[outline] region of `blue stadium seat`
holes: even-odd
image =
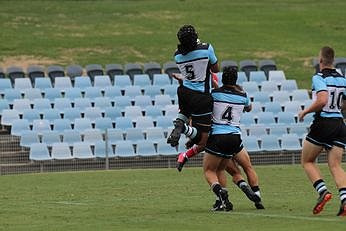
[[[293,151],[300,150],[301,150],[301,146],[299,138],[300,137],[296,134],[285,134],[280,137],[281,141],[281,146],[283,150]]]
[[[11,109],[4,109],[1,114],[1,123],[2,125],[6,125],[11,126],[14,120],[19,119],[20,119],[19,112],[19,111]]]
[[[50,78],[45,77],[41,77],[39,78],[35,78],[34,87],[41,90],[42,92],[45,89],[52,88],[52,83]]]
[[[149,75],[145,74],[135,74],[133,77],[133,84],[134,86],[138,86],[142,89],[144,89],[151,86],[151,81],[149,77]]]
[[[279,84],[278,86],[277,82],[271,81],[262,81],[260,84],[261,91],[264,92],[270,93],[271,92],[279,90]]]
[[[132,85],[132,83],[129,75],[115,75],[114,78],[114,86],[120,87],[121,89],[125,89],[127,87]]]
[[[108,86],[110,87],[106,87],[104,90],[104,96],[107,97],[111,98],[114,97],[123,95],[121,93],[121,88],[117,86]]]
[[[149,140],[153,142],[160,140],[165,139],[164,130],[163,132],[162,128],[156,127],[153,127],[145,129],[145,136],[146,140]],[[166,142],[165,142],[166,144],[168,143]]]
[[[177,94],[177,86],[173,85],[165,85],[164,84],[163,89],[165,95],[169,95],[172,98],[176,96]],[[159,95],[161,94],[156,94]]]
[[[173,126],[173,121],[172,117],[163,116],[159,116],[155,118],[156,122],[156,127],[160,127],[164,129],[168,129],[166,128]]]
[[[141,107],[137,106],[126,106],[125,109],[125,116],[128,118],[134,119],[143,115],[142,112],[142,111]]]
[[[282,112],[282,107],[280,103],[276,101],[272,101],[274,102],[268,102],[264,103],[264,111],[268,112],[279,113],[277,112]]]
[[[133,127],[133,124],[130,118],[126,117],[117,117],[115,120],[115,128],[120,129],[125,129]]]
[[[30,131],[22,132],[22,133],[20,137],[20,146],[26,147],[30,147],[31,144],[35,143],[39,143],[40,141],[39,137],[38,132],[29,130]]]
[[[104,89],[107,87],[112,86],[112,84],[109,76],[107,75],[103,75],[101,76],[95,76],[94,79],[94,87],[98,87]]]
[[[279,144],[279,137],[275,135],[264,135],[266,136],[261,136],[261,150],[264,151],[276,151],[281,150],[281,148]]]
[[[1,115],[2,110],[6,109],[10,109],[8,100],[6,99],[1,99],[0,97],[0,115]]]
[[[126,106],[130,106],[132,105],[131,98],[128,96],[118,96],[113,98],[115,103],[115,106],[118,107],[125,108]]]
[[[104,111],[105,113],[105,108],[110,107],[112,107],[112,102],[110,98],[108,97],[97,97],[93,99],[94,107],[99,107],[103,113]]]
[[[115,156],[124,157],[136,156],[135,155],[134,148],[132,142],[130,141],[118,141],[115,146]]]
[[[256,92],[250,93],[250,98],[253,100],[251,101],[265,103],[270,101],[270,98],[268,92],[254,91]]]
[[[232,60],[223,60],[220,65],[220,70],[223,71],[225,67],[230,67],[236,70],[238,70],[238,65],[236,61]]]
[[[11,135],[20,136],[24,132],[26,132],[30,130],[30,124],[28,120],[26,119],[16,119],[14,120],[13,120],[11,128]]]
[[[152,117],[148,116],[140,116],[135,119],[135,127],[138,128],[147,128],[154,127],[154,122]]]
[[[24,109],[22,112],[22,119],[28,120],[29,124],[33,125],[32,124],[35,119],[41,119],[40,113],[42,112],[40,110],[32,109]]]
[[[105,69],[106,74],[112,79],[110,80],[113,80],[115,75],[123,75],[124,73],[123,66],[120,64],[106,64]]]
[[[93,80],[94,80],[95,76],[100,76],[104,75],[103,69],[102,65],[98,64],[89,64],[85,66],[86,72],[90,79]]]
[[[169,77],[172,78],[172,74],[175,73],[180,73],[180,71],[176,63],[172,61],[169,61],[163,64],[163,69],[164,73],[168,74]]]
[[[81,137],[80,132],[75,130],[67,129],[68,130],[64,130],[62,134],[62,140],[63,142],[69,144],[67,145],[72,146],[74,142],[80,142],[82,141]]]
[[[127,96],[131,98],[132,99],[136,98],[135,97],[135,96],[142,95],[141,88],[138,86],[128,86],[125,90],[124,92],[124,96]]]
[[[3,93],[4,96],[2,97],[7,100],[8,100],[8,101],[11,105],[12,103],[15,99],[20,99],[22,98],[21,91],[17,89],[9,88],[7,89],[5,89]]]
[[[0,78],[0,94],[4,94],[4,90],[8,89],[12,89],[12,84],[10,79],[6,79]]]
[[[74,101],[74,108],[79,108],[77,109],[83,110],[88,107],[91,107],[92,106],[91,101],[89,98],[76,98]]]
[[[171,116],[176,116],[178,114],[179,110],[179,106],[176,104],[174,105],[166,105],[163,109],[164,115],[166,116],[173,117]],[[157,106],[155,107],[159,107],[161,106]],[[162,111],[162,106],[161,109]]]
[[[54,88],[62,90],[62,91],[68,88],[72,88],[72,83],[70,77],[56,77],[54,80]]]
[[[102,92],[102,88],[98,87],[88,87],[84,89],[84,97],[87,98],[88,98],[92,99],[98,97],[103,97]]]
[[[161,86],[157,85],[153,85],[145,89],[144,90],[144,95],[151,97],[153,100],[155,96],[155,95],[159,95],[162,94]],[[175,88],[176,90],[176,87]]]
[[[277,123],[280,124],[292,124],[296,123],[296,118],[295,120],[296,113],[290,112],[280,112],[276,114],[277,118]]]
[[[42,132],[41,137],[41,141],[42,143],[46,143],[47,146],[51,146],[54,144],[52,143],[57,143],[61,142],[61,140],[60,133],[56,131],[44,131],[46,132]]]
[[[49,99],[53,103],[56,98],[60,98],[62,97],[61,93],[59,89],[51,88],[46,88],[44,91],[44,98]]]
[[[297,113],[302,110],[301,103],[303,102],[299,101],[285,101],[287,102],[283,102],[282,104],[284,108],[285,113],[286,112],[290,112]]]
[[[297,83],[296,80],[292,79],[288,79],[288,80],[281,81],[281,85],[280,90],[283,91],[292,91],[298,89]]]
[[[108,117],[112,119],[113,120],[118,117],[121,117],[122,115],[121,110],[117,107],[105,107],[104,110],[104,117]]]
[[[154,105],[159,106],[164,106],[172,104],[172,101],[170,96],[168,95],[156,95],[154,98]]]
[[[275,91],[271,93],[271,95],[272,101],[277,102],[284,103],[282,102],[290,101],[290,97],[289,92],[284,90],[279,90],[281,91]]]
[[[27,69],[27,73],[29,78],[30,78],[31,82],[34,83],[36,78],[46,77],[45,76],[45,72],[43,67],[38,65],[29,65]]]
[[[256,114],[251,112],[247,113],[244,113],[241,118],[240,123],[244,125],[248,125],[255,124],[255,116],[257,113]]]
[[[72,121],[77,118],[81,118],[81,111],[77,108],[66,108],[66,109],[62,111],[63,117],[64,119],[68,119]]]
[[[14,99],[13,104],[13,109],[19,111],[20,113],[24,110],[27,109],[31,109],[31,101],[28,99]]]
[[[32,129],[33,131],[37,131],[40,135],[42,132],[51,131],[51,128],[50,121],[49,121],[45,119],[41,119],[37,120],[34,120],[33,122]]]
[[[153,105],[152,104],[152,100],[150,96],[146,95],[136,95],[134,98],[134,105],[137,106],[144,107]]]
[[[91,145],[87,142],[76,142],[74,143],[73,144],[73,149],[72,154],[73,152],[73,158],[82,159],[87,159],[96,157],[92,154]]]
[[[109,159],[110,158],[115,157],[113,150],[111,145],[108,144],[108,153],[106,153],[106,142],[104,141],[96,141],[94,145],[94,153],[95,157],[104,158],[106,158],[107,155]]]
[[[266,126],[262,125],[254,124],[256,125],[251,125],[248,127],[249,135],[251,136],[255,136],[259,137],[257,136],[267,135],[267,130]]]
[[[78,76],[74,78],[74,87],[81,88],[79,89],[84,89],[90,87],[92,87],[91,81],[89,77],[83,76]]]
[[[292,97],[292,101],[304,101],[310,99],[308,92],[306,89],[296,89],[291,92]]]
[[[162,139],[158,141],[157,146],[157,154],[162,155],[176,155],[178,153],[176,148],[175,147],[171,147],[168,143],[167,145],[166,139]]]
[[[64,118],[66,119],[54,119],[53,122],[53,131],[55,131],[59,133],[59,134],[63,134],[63,132],[67,130],[71,130],[72,128],[71,124],[71,120]]]
[[[82,89],[75,87],[73,88],[69,88],[65,89],[64,94],[64,98],[70,99],[72,102],[77,98],[81,98],[82,96]]]
[[[96,107],[88,107],[83,110],[84,112],[84,118],[86,118],[90,119],[93,124],[97,118],[102,118],[102,112],[100,108]]]
[[[154,144],[145,140],[141,141],[138,141],[136,147],[136,155],[143,156],[153,156],[157,155],[157,153]]]
[[[91,129],[92,127],[92,121],[90,119],[86,118],[76,118],[73,123],[74,125],[73,129],[77,131],[82,132],[87,129]]]
[[[144,138],[144,133],[142,128],[127,128],[124,133],[125,135],[125,140],[128,140],[133,142],[131,143],[135,143],[140,140],[144,140],[145,136]]]
[[[257,113],[256,116],[257,120],[257,124],[259,124],[270,125],[275,124],[275,118],[273,113],[271,112],[260,112],[262,113]]]
[[[51,160],[52,158],[49,153],[47,145],[44,143],[32,143],[30,146],[29,159],[31,160],[38,161]]]
[[[66,159],[72,159],[71,151],[69,146],[68,143],[62,142],[58,142],[60,143],[56,143],[52,144],[51,158],[61,160]]]
[[[72,103],[70,99],[64,98],[55,98],[53,102],[53,108],[56,109],[60,110],[62,113],[66,110],[70,108],[72,108]]]
[[[14,81],[14,89],[18,89],[22,91],[25,89],[27,89],[32,88],[32,84],[30,79],[28,78],[16,78]]]
[[[269,129],[269,134],[272,135],[280,136],[284,134],[287,134],[287,129],[288,125],[278,124],[274,126],[270,126]],[[291,126],[290,124],[289,126]]]
[[[99,141],[103,141],[103,138],[102,131],[98,129],[88,129],[84,131],[82,137],[83,142],[87,142],[91,144],[91,145],[95,145],[95,143]]]
[[[145,116],[149,116],[153,118],[158,117],[156,116],[160,116],[164,115],[162,113],[162,107],[154,105],[148,105],[144,107],[145,115]]]
[[[123,129],[107,129],[107,135],[106,139],[108,139],[109,144],[115,144],[116,142],[124,140],[124,134]]]
[[[250,71],[249,74],[249,81],[256,82],[258,84],[262,82],[267,80],[267,78],[264,72],[265,71]]]
[[[290,124],[288,128],[289,128],[289,133],[292,134],[296,134],[300,137],[301,137],[305,136],[308,132],[309,129],[307,128],[310,126],[298,123],[296,124]]]
[[[153,77],[153,85],[162,86],[166,85],[170,85],[171,84],[171,80],[168,75],[169,74],[154,74]]]
[[[258,83],[254,82],[244,82],[243,81],[242,86],[246,92],[251,93],[253,93],[259,91]]]
[[[32,88],[27,88],[29,89],[25,89],[23,90],[24,96],[24,98],[31,100],[37,99],[41,99],[42,97],[42,93],[40,89]]]
[[[94,124],[95,122],[95,129],[100,129],[102,131],[106,131],[104,130],[113,128],[113,123],[111,118],[107,117],[99,117],[101,118],[96,118]]]
[[[256,152],[261,150],[259,146],[258,139],[257,137],[253,136],[243,136],[242,138],[244,145],[244,146],[248,152]]]
[[[270,81],[281,82],[281,83],[286,80],[286,78],[284,72],[281,70],[270,70],[268,73],[268,80]]]

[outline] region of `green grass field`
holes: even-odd
[[[320,215],[314,216],[311,211],[317,196],[299,164],[288,166],[255,166],[260,179],[265,210],[258,211],[254,207],[233,183],[229,184],[230,197],[234,205],[234,211],[215,213],[208,211],[215,199],[203,177],[202,168],[186,168],[179,174],[175,169],[131,170],[53,173],[45,174],[33,174],[4,176],[0,178],[1,191],[0,202],[0,230],[8,231],[29,230],[39,231],[62,230],[86,231],[93,230],[195,230],[296,230],[344,230],[346,219],[335,216],[339,206],[338,194],[330,178],[326,165],[321,165],[327,184],[334,195],[333,200]]]
[[[313,72],[311,65],[312,58],[317,56],[319,48],[325,45],[334,46],[337,57],[345,57],[346,26],[344,22],[346,1],[338,0],[284,0],[280,1],[266,0],[231,0],[207,1],[179,0],[103,1],[35,1],[17,1],[1,1],[0,14],[0,27],[2,36],[0,38],[0,66],[17,65],[26,66],[33,63],[47,65],[54,63],[65,65],[76,63],[83,65],[94,63],[102,64],[136,62],[142,63],[153,61],[163,63],[172,59],[172,55],[177,43],[176,32],[182,24],[191,23],[195,25],[202,41],[207,41],[213,44],[220,61],[228,59],[234,60],[271,58],[277,62],[279,68],[284,70],[288,78],[296,78],[301,88],[310,88],[310,77]]]

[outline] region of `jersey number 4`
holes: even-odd
[[[232,119],[232,107],[227,107],[225,111],[223,112],[222,117],[223,120],[231,121]]]

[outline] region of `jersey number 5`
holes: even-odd
[[[187,65],[186,64],[185,69],[187,75],[187,79],[190,80],[194,79],[195,77],[194,70],[192,65]]]

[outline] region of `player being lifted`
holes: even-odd
[[[212,91],[212,95],[214,103],[212,117],[212,128],[206,145],[203,163],[205,177],[213,192],[218,196],[212,210],[229,210],[233,207],[228,201],[227,197],[225,169],[232,175],[239,177],[238,179],[233,178],[240,188],[244,191],[247,184],[242,178],[239,170],[236,165],[235,161],[241,165],[245,171],[249,180],[250,184],[255,192],[255,194],[250,190],[249,194],[246,193],[250,200],[254,201],[257,209],[263,209],[259,191],[257,174],[253,168],[248,154],[242,143],[239,122],[244,110],[248,112],[251,108],[250,100],[241,87],[236,84],[237,78],[237,70],[230,67],[223,69],[222,80],[223,86]]]

